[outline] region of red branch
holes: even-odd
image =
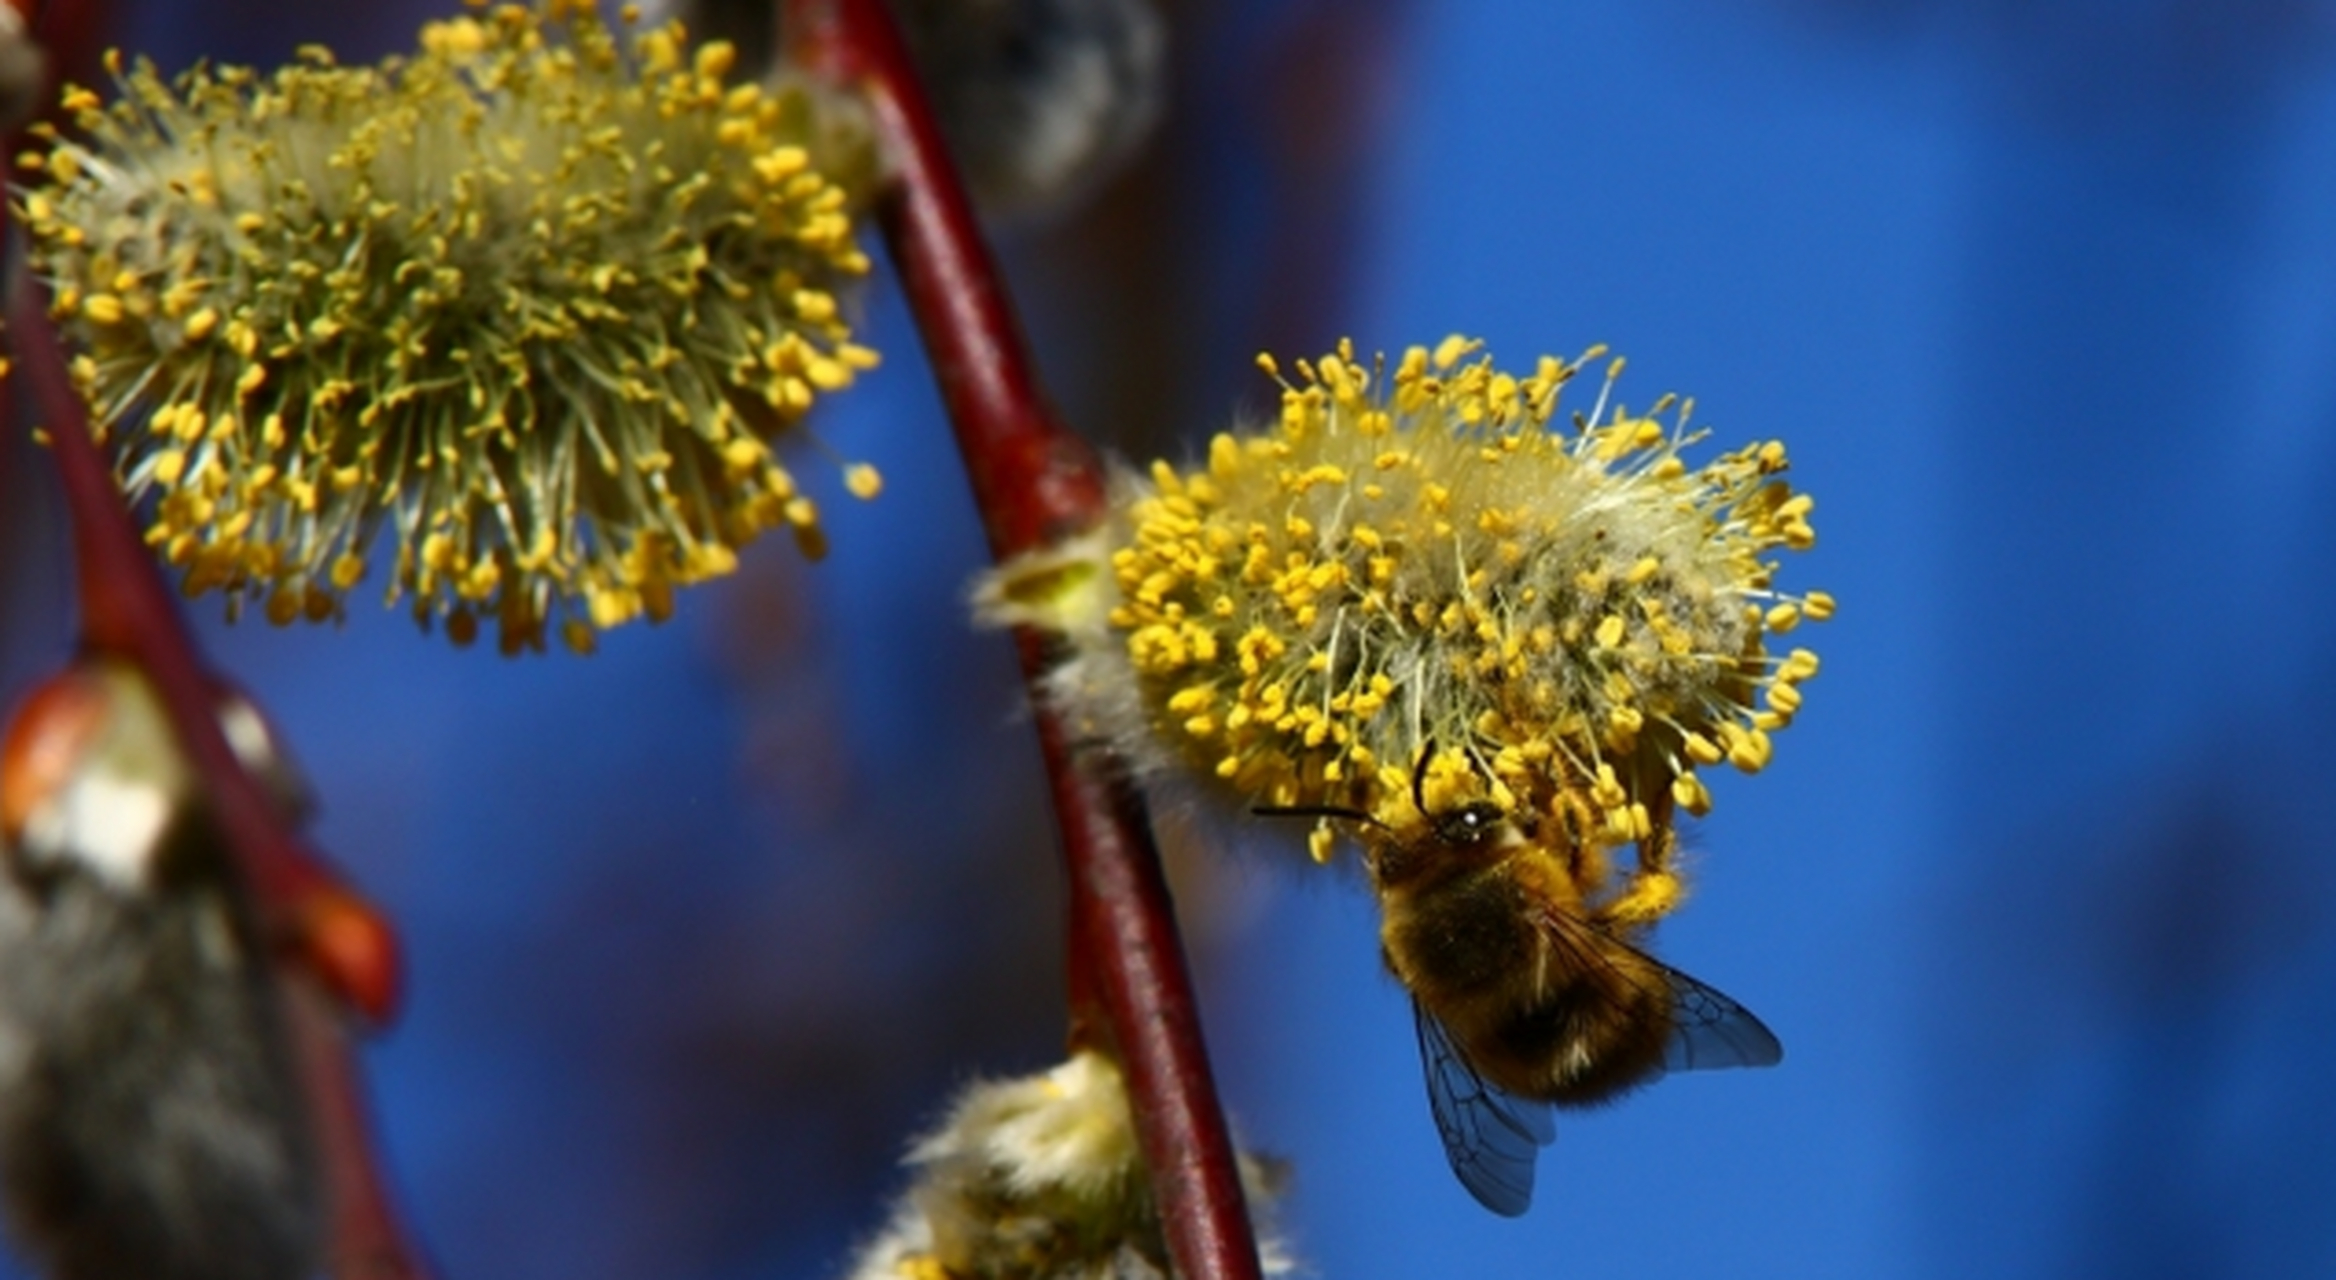
[[[1063,426],[1038,386],[1021,328],[899,37],[879,0],[788,0],[787,37],[800,62],[817,72],[863,88],[897,181],[879,209],[885,233],[961,448],[994,554],[1002,559],[1095,524],[1104,512],[1104,476],[1091,447]]]
[[[1063,838],[1070,889],[1074,1035],[1082,1029],[1081,990],[1098,1002],[1126,1079],[1164,1230],[1180,1277],[1253,1278],[1259,1275],[1258,1257],[1233,1150],[1206,1057],[1202,1031],[1167,887],[1142,802],[1115,762],[1070,743],[1060,717],[1043,712],[1035,717]],[[1016,637],[1026,677],[1036,682],[1050,664],[1044,643],[1026,630]]]
[[[435,1272],[396,1210],[372,1136],[370,1108],[361,1070],[342,1019],[327,994],[295,976],[279,985],[307,1106],[309,1123],[321,1157],[328,1198],[328,1255],[322,1264],[335,1280],[432,1280]]]
[[[1092,448],[1062,425],[1039,388],[1022,332],[904,47],[880,0],[784,0],[784,28],[800,64],[863,91],[897,180],[879,206],[880,221],[950,415],[994,554],[1002,559],[1095,524],[1104,512],[1105,478]],[[1233,1152],[1211,1074],[1173,911],[1140,797],[1107,754],[1072,742],[1062,722],[1039,701],[1036,717],[1063,840],[1071,902],[1072,1028],[1078,1043],[1096,1036],[1096,1013],[1125,1070],[1142,1145],[1177,1274],[1189,1280],[1245,1280],[1259,1275],[1259,1262]],[[1025,676],[1035,690],[1054,660],[1045,638],[1024,630],[1015,637]]]

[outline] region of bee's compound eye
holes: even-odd
[[[1452,843],[1471,844],[1481,841],[1506,819],[1506,813],[1498,805],[1478,800],[1438,816],[1435,823],[1439,836]]]

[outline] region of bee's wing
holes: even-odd
[[[1600,962],[1602,947],[1618,947],[1637,957],[1662,977],[1670,1000],[1672,1027],[1660,1066],[1662,1072],[1772,1066],[1782,1061],[1782,1043],[1754,1014],[1730,997],[1586,921],[1559,911],[1545,916],[1545,925],[1556,939],[1570,941],[1575,957]]]
[[[1462,1054],[1442,1024],[1415,1000],[1415,1018],[1431,1108],[1448,1159],[1459,1180],[1482,1205],[1501,1216],[1521,1216],[1531,1201],[1538,1149],[1554,1141],[1555,1131],[1548,1104],[1515,1096],[1484,1079]]]
[[[1783,1057],[1782,1043],[1755,1015],[1727,995],[1669,966],[1661,966],[1672,995],[1673,1028],[1662,1063],[1666,1071],[1706,1070],[1733,1067],[1762,1067],[1776,1065]]]

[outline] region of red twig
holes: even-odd
[[[342,1021],[326,995],[307,982],[295,979],[282,984],[286,1018],[308,1104],[309,1119],[324,1167],[329,1213],[327,1272],[338,1280],[431,1280],[434,1270],[407,1231],[388,1191],[372,1136],[370,1111],[361,1071]]]
[[[1256,1278],[1261,1272],[1232,1146],[1212,1077],[1169,893],[1141,800],[1112,761],[1073,746],[1059,717],[1041,712],[1036,721],[1061,829],[1070,884],[1075,1035],[1084,1016],[1076,994],[1083,985],[1096,998],[1123,1068],[1167,1240],[1181,1277]],[[1044,644],[1025,631],[1016,637],[1026,676],[1035,681],[1048,666]]]
[[[814,71],[863,90],[898,181],[880,204],[879,217],[953,424],[994,554],[1006,558],[1095,523],[1104,511],[1104,475],[1092,449],[1062,425],[1040,390],[1020,327],[896,30],[879,0],[786,0],[784,26],[797,60]],[[1092,1038],[1097,1013],[1126,1074],[1138,1128],[1177,1274],[1190,1280],[1240,1280],[1260,1274],[1256,1248],[1231,1144],[1213,1083],[1173,911],[1140,798],[1105,754],[1071,742],[1063,724],[1041,704],[1036,717],[1063,838],[1071,901],[1073,1037]],[[1015,637],[1026,677],[1035,688],[1053,661],[1044,638],[1026,630]]]
[[[1042,545],[1058,535],[1094,524],[1104,512],[1103,475],[1091,447],[1061,424],[1039,387],[1017,319],[907,56],[879,0],[788,0],[786,31],[798,59],[815,71],[863,87],[897,182],[880,208],[884,231],[956,432],[994,553],[1001,558]]]

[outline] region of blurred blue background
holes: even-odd
[[[1522,0],[1189,2],[1177,6],[1179,101],[1159,144],[1086,218],[1013,235],[1011,265],[1068,411],[1131,457],[1185,449],[1267,395],[1247,358],[1479,333],[1511,365],[1604,340],[1630,356],[1634,404],[1678,388],[1720,439],[1786,438],[1822,537],[1785,580],[1839,596],[1807,707],[1761,780],[1727,779],[1695,846],[1699,897],[1663,936],[1664,956],[1757,1009],[1788,1044],[1780,1070],[1681,1078],[1562,1126],[1529,1217],[1500,1222],[1473,1205],[1444,1167],[1425,1108],[1404,995],[1379,971],[1373,908],[1354,877],[1312,872],[1286,838],[1231,857],[1179,848],[1176,869],[1226,1094],[1249,1138],[1296,1161],[1288,1224],[1313,1268],[1341,1280],[1450,1275],[2325,1277],[2336,1267],[2336,849],[2312,736],[2336,720],[2336,11],[2304,0],[1644,0],[1632,6]],[[318,833],[407,930],[412,1008],[369,1054],[388,1143],[419,1223],[453,1278],[829,1276],[882,1215],[898,1149],[968,1075],[1036,1069],[1060,1051],[1059,883],[1007,648],[961,621],[980,546],[912,335],[881,280],[867,314],[887,366],[819,423],[839,452],[883,467],[886,495],[862,507],[826,478],[835,555],[811,569],[772,545],[662,628],[617,633],[593,661],[464,654],[366,607],[339,633],[205,625],[207,644],[281,719],[327,802]],[[350,58],[398,48],[422,6],[148,0],[124,29],[131,47],[261,61],[327,36]],[[71,613],[43,461],[19,457],[0,491],[1,674],[12,691],[63,656]]]

